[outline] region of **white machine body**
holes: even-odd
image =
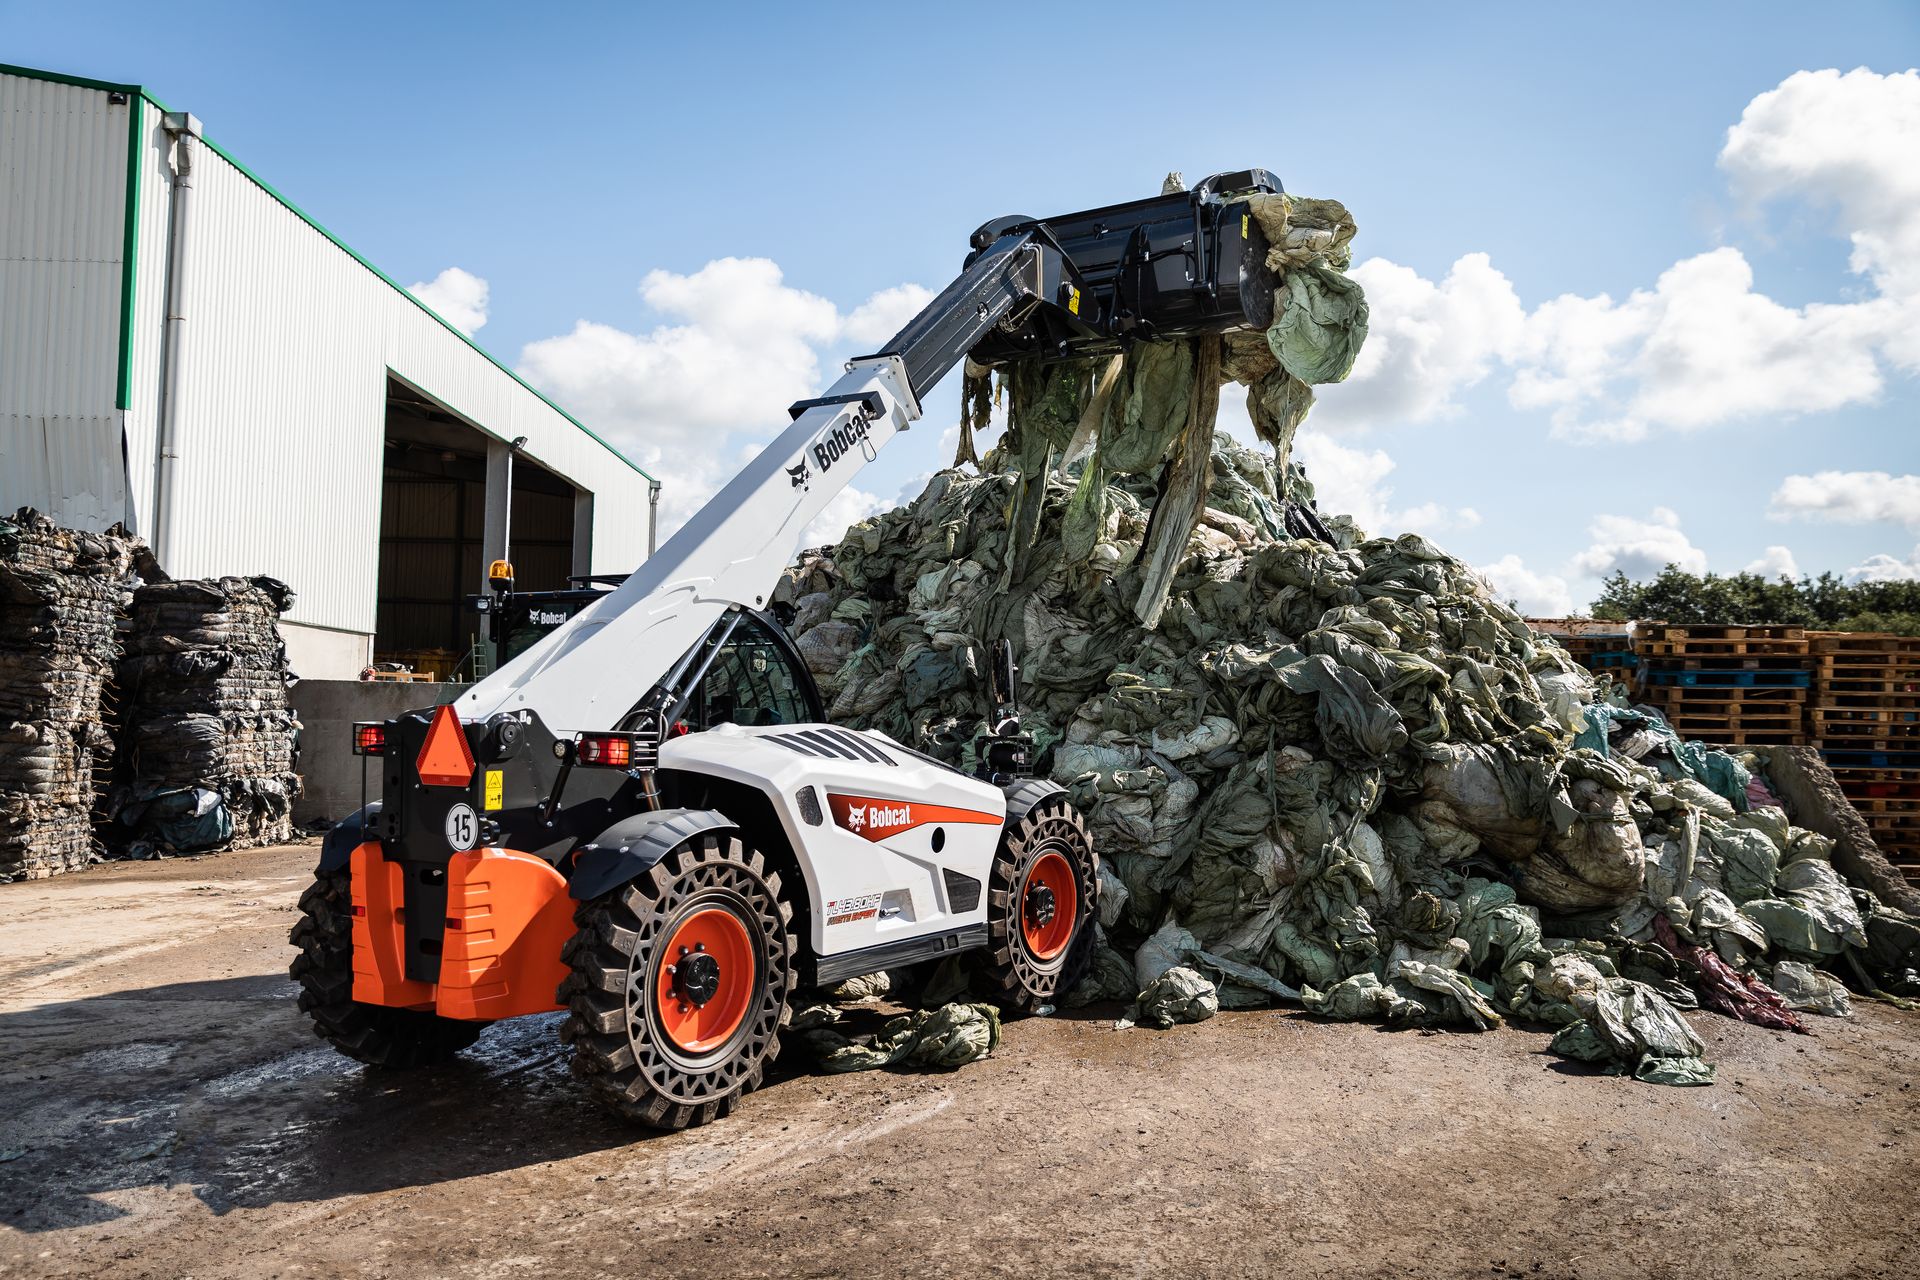
[[[727,726],[666,739],[660,746],[660,767],[739,781],[768,795],[794,851],[812,904],[811,947],[822,958],[986,926],[986,886],[1007,810],[1003,790],[912,752],[882,734],[823,725]]]

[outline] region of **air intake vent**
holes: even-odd
[[[824,727],[767,735],[764,740],[775,743],[804,755],[820,758],[833,758],[862,763],[897,767],[898,762],[878,745],[864,736],[844,730]]]
[[[942,872],[951,911],[958,913],[970,912],[978,907],[982,888],[981,881],[944,867]]]

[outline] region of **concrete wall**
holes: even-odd
[[[304,782],[304,794],[294,807],[295,822],[306,824],[318,819],[340,820],[361,806],[362,768],[366,765],[366,794],[369,799],[379,798],[380,782],[379,765],[351,752],[351,725],[357,721],[384,721],[409,710],[450,701],[469,686],[448,684],[302,679],[291,691],[291,701],[303,727],[299,766]]]
[[[333,681],[358,681],[359,672],[369,663],[371,637],[366,634],[313,627],[282,621],[279,625],[280,634],[287,646],[288,663],[293,671],[304,680]]]

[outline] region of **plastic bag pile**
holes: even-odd
[[[286,693],[293,680],[276,622],[295,598],[289,586],[267,576],[160,582],[141,587],[134,596],[125,654],[118,664],[119,684],[126,702],[126,768],[111,795],[117,838],[133,855],[275,845],[292,838],[291,804],[302,784],[295,770],[298,727]]]
[[[101,535],[66,530],[28,507],[0,520],[0,882],[48,876],[81,868],[94,859],[93,817],[97,778],[104,787],[113,745],[103,719],[119,627],[132,589],[131,556],[134,543],[119,526]]]
[[[1199,502],[1151,622],[1140,610],[1165,483],[1156,474],[1083,461],[1040,468],[1016,427],[979,472],[941,471],[910,505],[856,525],[838,547],[803,555],[778,592],[836,723],[875,728],[964,769],[988,709],[985,658],[994,638],[1013,642],[1040,772],[1064,784],[1089,821],[1103,865],[1099,931],[1086,976],[1067,1001],[1130,1000],[1130,1020],[1162,1025],[1237,1007],[1293,1001],[1325,1017],[1483,1029],[1513,1018],[1560,1028],[1559,1051],[1658,1083],[1708,1083],[1700,1042],[1676,1010],[1704,1005],[1775,1026],[1798,1026],[1798,1011],[1845,1013],[1848,997],[1830,968],[1865,955],[1896,991],[1920,961],[1920,930],[1837,876],[1826,838],[1792,826],[1740,759],[1679,741],[1657,717],[1600,702],[1589,676],[1495,597],[1472,571],[1419,536],[1368,540],[1338,519],[1336,544],[1288,535],[1286,505],[1310,492],[1260,451],[1210,438]]]

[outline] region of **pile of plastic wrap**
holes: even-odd
[[[1206,483],[1157,610],[1139,607],[1156,571],[1148,554],[1167,489],[1158,468],[1102,470],[1090,495],[1089,467],[1025,443],[1018,397],[1010,435],[981,468],[941,471],[911,505],[856,525],[839,546],[803,556],[778,593],[836,722],[877,729],[964,768],[987,711],[987,647],[1000,636],[1013,642],[1040,771],[1065,785],[1089,821],[1102,862],[1101,931],[1086,978],[1068,1001],[1135,1000],[1131,1019],[1156,1024],[1279,999],[1332,1017],[1486,1029],[1512,1017],[1559,1028],[1559,1050],[1666,1084],[1710,1081],[1697,1039],[1674,1010],[1702,1004],[1781,1027],[1799,1024],[1795,1010],[1844,1013],[1848,994],[1831,972],[1865,956],[1892,990],[1914,982],[1920,929],[1839,879],[1825,838],[1793,826],[1740,759],[1677,740],[1658,718],[1599,702],[1589,676],[1497,599],[1473,572],[1419,536],[1367,540],[1338,518],[1331,541],[1290,536],[1288,502],[1311,511],[1297,472],[1290,487],[1264,452],[1210,439]],[[1082,382],[1053,412],[1063,422],[1093,391]]]
[[[103,723],[104,698],[133,581],[130,572],[132,541],[119,529],[96,535],[65,530],[31,509],[0,519],[0,881],[48,876],[81,868],[94,858],[93,818],[96,774],[104,775],[113,746]]]
[[[162,582],[139,588],[132,601],[131,626],[117,674],[124,705],[126,769],[111,798],[112,809],[130,853],[183,852],[281,843],[292,837],[291,804],[300,792],[296,769],[299,727],[286,694],[292,679],[276,621],[294,599],[291,589],[273,578],[227,578]]]

